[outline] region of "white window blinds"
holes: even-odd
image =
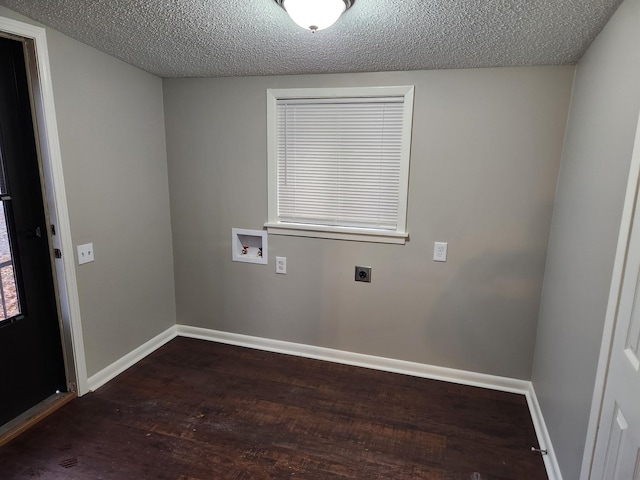
[[[401,174],[404,97],[367,98],[286,99],[277,101],[277,205],[278,221],[300,224],[325,225],[395,231],[398,226],[398,208],[401,185]]]
[[[264,224],[270,234],[289,235],[386,243],[404,244],[408,236],[406,222],[414,86],[385,86],[372,87],[267,89],[268,221]]]

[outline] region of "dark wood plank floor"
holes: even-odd
[[[178,337],[92,394],[76,399],[0,450],[0,479],[223,479],[227,480],[282,479],[361,479],[506,480],[547,479],[541,457],[529,450],[537,443],[524,396],[517,395],[271,353]]]

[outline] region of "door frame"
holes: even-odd
[[[60,324],[68,387],[80,396],[89,393],[78,292],[68,209],[57,125],[46,34],[45,28],[32,25],[0,16],[0,31],[23,38],[32,43],[35,54],[36,69],[27,67],[30,72],[30,77],[37,128],[36,139],[40,148],[40,157],[44,183],[45,201],[51,223],[55,225],[56,233],[52,238],[53,247],[61,250],[63,258],[55,259],[54,264],[58,298],[61,314]]]
[[[640,113],[636,125],[636,130],[620,227],[606,312],[602,339],[589,420],[581,470],[580,480],[588,480],[591,472],[606,387],[614,336],[616,332],[617,320],[621,292],[635,210],[638,205],[640,190]]]

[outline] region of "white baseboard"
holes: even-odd
[[[178,336],[200,339],[274,352],[356,366],[467,385],[525,395],[538,440],[539,448],[546,449],[548,453],[543,458],[549,480],[563,480],[557,462],[532,383],[528,381],[436,366],[320,347],[263,338],[182,325],[177,325]]]
[[[136,363],[168,342],[177,336],[177,327],[173,326],[158,335],[132,351],[112,364],[87,379],[89,391],[94,391]]]
[[[199,339],[279,353],[390,372],[513,393],[525,395],[538,440],[539,447],[548,452],[543,458],[549,480],[562,480],[562,478],[548,432],[532,383],[528,381],[406,361],[315,346],[220,331],[183,325],[176,325],[163,332],[88,379],[89,390],[95,390],[137,362],[177,336]]]
[[[542,455],[549,480],[562,480],[562,477],[546,424],[532,383],[530,382],[529,388],[526,394],[527,401],[539,444],[539,448],[547,451],[547,455]]]
[[[327,348],[226,332],[182,325],[177,325],[177,335],[187,337],[201,339],[273,352],[333,362],[337,363],[426,378],[526,395],[529,390],[530,382],[526,381],[430,365]]]

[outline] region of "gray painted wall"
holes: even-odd
[[[94,243],[95,262],[76,267],[88,374],[96,373],[175,323],[175,302],[171,236],[162,90],[162,80],[52,30],[46,29],[73,244]],[[0,15],[29,23],[34,23],[1,6]],[[76,252],[63,252],[72,256]]]
[[[530,378],[547,242],[573,78],[575,67],[532,67],[343,75],[164,80],[164,88],[178,323],[524,379]],[[408,218],[411,241],[403,246],[279,236],[269,236],[269,266],[231,262],[231,227],[261,229],[266,219],[266,88],[392,85],[416,86]],[[449,262],[436,264],[432,261],[433,241],[449,241]],[[353,282],[354,265],[372,265],[372,284]],[[288,257],[288,275],[275,275],[275,255]]]
[[[578,479],[583,452],[618,235],[640,103],[640,57],[637,52],[640,41],[640,0],[626,0],[593,44],[578,66],[550,238],[532,378],[560,465],[564,479]]]

